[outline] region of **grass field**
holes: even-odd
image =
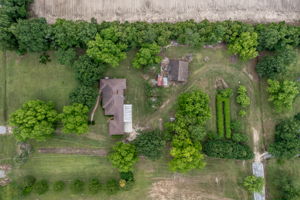
[[[13,158],[16,154],[16,141],[12,135],[6,135],[4,136],[0,136],[0,164],[12,164],[13,162]]]
[[[133,69],[130,64],[134,55],[133,51],[128,53],[128,58],[122,62],[119,67],[109,69],[106,76],[127,79],[127,88],[125,92],[126,102],[133,104],[134,126],[154,128],[160,126],[160,119],[167,119],[174,114],[177,96],[181,93],[195,89],[200,89],[209,94],[212,118],[207,125],[208,130],[215,132],[216,128],[215,107],[216,79],[221,78],[233,89],[237,88],[240,83],[248,87],[251,103],[248,115],[243,119],[244,131],[251,138],[252,129],[256,127],[261,133],[264,128],[266,137],[272,139],[273,135],[272,130],[274,123],[273,119],[275,115],[271,110],[271,106],[266,100],[265,86],[263,83],[261,89],[258,81],[253,76],[253,62],[242,62],[235,60],[223,48],[213,49],[197,49],[186,47],[167,48],[162,54],[172,58],[179,58],[187,54],[193,54],[193,60],[190,66],[190,75],[187,84],[180,84],[164,89],[165,97],[163,104],[158,111],[150,113],[145,108],[146,97],[144,91],[145,79],[155,77],[154,73],[149,73],[146,78],[142,71]],[[225,197],[234,200],[245,200],[252,199],[252,195],[246,192],[241,186],[242,179],[246,176],[251,174],[251,162],[215,159],[207,159],[207,165],[205,169],[183,174],[171,173],[168,169],[167,161],[170,159],[167,155],[160,160],[155,162],[143,159],[139,161],[135,169],[136,183],[132,191],[124,192],[111,196],[100,194],[96,196],[82,195],[72,195],[68,189],[61,194],[55,193],[51,190],[43,196],[28,195],[24,200],[38,199],[43,200],[79,199],[90,200],[102,199],[107,200],[117,200],[164,199],[168,200],[195,199],[221,199]],[[53,100],[59,110],[68,103],[68,98],[70,91],[77,86],[72,69],[58,64],[54,55],[51,56],[52,62],[46,65],[38,64],[38,55],[33,54],[20,57],[11,52],[7,52],[7,110],[9,114],[19,108],[21,104],[30,99]],[[25,175],[31,174],[40,179],[47,179],[53,181],[62,179],[68,182],[75,178],[81,178],[87,180],[92,177],[98,177],[103,182],[112,177],[118,177],[118,173],[105,158],[90,156],[85,156],[42,154],[35,151],[23,166],[14,168],[9,176],[16,180]],[[107,129],[107,122],[108,118],[103,115],[103,111],[100,107],[95,114],[96,125],[90,127],[89,133],[83,136],[63,135],[58,132],[54,137],[45,142],[32,143],[35,150],[41,147],[103,148],[109,151],[114,143],[123,139],[123,137],[109,137]],[[12,135],[4,139],[0,136],[0,160],[10,162],[16,148]],[[238,114],[239,107],[232,96],[231,107],[232,119],[239,119]],[[300,76],[299,63],[291,68],[295,72],[294,77]],[[285,116],[291,115],[300,109],[299,105],[295,105],[295,109]],[[270,170],[280,166],[272,162]],[[293,161],[290,167],[294,169],[298,163]],[[268,192],[273,193],[272,184]],[[280,115],[276,119],[280,119],[286,115]],[[262,120],[267,122],[261,127]],[[4,81],[2,75],[0,81]],[[260,147],[264,149],[264,143]],[[248,143],[252,145],[251,139]],[[4,58],[0,58],[1,63]],[[299,97],[296,102],[300,102]]]

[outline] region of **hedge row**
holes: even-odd
[[[219,136],[223,138],[225,133],[226,138],[230,139],[231,137],[231,129],[230,122],[231,124],[230,107],[230,98],[228,97],[224,98],[221,94],[218,94],[216,97],[217,121],[217,128]]]
[[[216,102],[217,118],[217,129],[219,136],[223,138],[224,136],[224,121],[223,104],[223,99],[219,93],[216,97]]]
[[[224,99],[224,112],[225,124],[225,128],[226,138],[229,139],[231,138],[231,118],[230,114],[231,116],[230,107],[230,100],[231,99],[228,98]]]

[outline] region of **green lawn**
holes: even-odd
[[[5,107],[5,102],[6,98],[5,91],[5,84],[6,72],[5,57],[5,53],[1,51],[0,52],[0,125],[4,125],[5,123],[5,114],[6,116]]]
[[[2,135],[4,136],[0,136],[0,164],[12,164],[13,162],[13,158],[16,154],[16,141],[12,135]]]
[[[250,62],[245,63],[237,61],[233,62],[225,49],[197,49],[186,47],[170,48],[161,54],[174,58],[179,58],[189,53],[193,53],[193,61],[190,66],[190,77],[187,83],[174,86],[164,89],[165,97],[163,105],[158,111],[151,113],[147,112],[145,105],[146,99],[144,88],[145,79],[155,78],[155,74],[150,72],[146,78],[143,72],[132,68],[130,64],[135,52],[130,52],[127,59],[123,61],[119,67],[109,69],[106,76],[127,79],[127,88],[125,92],[126,102],[133,104],[134,126],[152,128],[159,127],[159,118],[166,119],[173,114],[177,96],[183,92],[198,88],[208,93],[211,101],[212,118],[208,123],[208,129],[216,132],[215,109],[215,96],[216,92],[215,83],[217,78],[223,78],[228,85],[234,89],[240,84],[246,85],[249,91],[252,102],[248,116],[243,120],[245,133],[250,135],[252,127],[256,127],[259,122],[259,106],[258,83],[254,82],[247,71],[251,66]],[[112,200],[169,199],[185,199],[184,195],[196,195],[194,199],[201,197],[209,199],[208,195],[214,195],[220,199],[224,197],[247,200],[252,199],[252,195],[247,193],[240,185],[243,178],[251,173],[250,162],[214,159],[207,159],[207,165],[205,169],[183,174],[171,173],[168,169],[167,161],[170,157],[166,157],[156,162],[141,159],[135,169],[136,184],[132,191],[120,193],[110,197],[103,194],[96,196],[72,195],[68,189],[60,195],[52,191],[40,197],[32,195],[24,199],[58,200],[65,199],[82,199],[93,200],[97,199]],[[68,97],[70,92],[77,84],[74,78],[74,74],[70,68],[57,64],[56,58],[52,55],[52,62],[46,65],[38,64],[38,55],[32,54],[19,57],[13,53],[9,52],[7,57],[8,81],[7,93],[8,97],[8,110],[10,114],[27,100],[39,98],[43,100],[53,100],[59,110],[64,105],[68,104]],[[117,177],[118,173],[105,158],[90,156],[40,154],[36,152],[31,155],[28,162],[12,171],[11,177],[17,179],[24,175],[30,174],[34,175],[39,179],[45,178],[51,181],[62,179],[68,181],[78,177],[85,179],[96,176],[104,181],[111,177]],[[45,142],[33,143],[35,149],[42,147],[68,147],[91,148],[104,148],[109,151],[113,143],[124,139],[120,137],[109,137],[107,129],[108,117],[104,116],[100,106],[95,115],[96,125],[90,127],[89,133],[83,136],[65,135],[59,134]],[[232,96],[232,118],[237,119],[238,106]],[[208,62],[203,61],[205,57],[209,58]]]

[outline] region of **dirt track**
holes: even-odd
[[[35,0],[32,6],[33,16],[45,17],[50,23],[54,22],[56,18],[62,18],[78,20],[78,19],[89,20],[93,17],[100,21],[112,21],[116,20],[123,21],[147,21],[151,22],[166,21],[172,22],[193,19],[197,21],[208,19],[212,21],[220,21],[228,19],[255,22],[286,21],[292,23],[299,22],[300,18],[300,0]]]
[[[106,150],[102,149],[91,149],[73,148],[41,148],[37,150],[39,151],[37,152],[42,153],[59,154],[68,154],[83,155],[87,155],[102,156],[106,156],[107,154]]]

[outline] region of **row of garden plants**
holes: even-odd
[[[127,191],[131,189],[135,181],[134,177],[132,172],[120,172],[120,179],[110,179],[103,183],[97,178],[92,178],[87,181],[80,179],[75,179],[71,181],[66,181],[60,180],[53,182],[49,182],[47,179],[37,180],[34,176],[28,175],[22,178],[16,182],[12,182],[10,185],[6,186],[8,190],[8,194],[6,194],[7,197],[13,199],[20,199],[31,194],[43,195],[49,191],[54,191],[52,192],[60,193],[67,190],[74,194],[83,194],[96,195],[100,193],[106,193],[107,195],[111,195],[115,194],[120,191]]]

